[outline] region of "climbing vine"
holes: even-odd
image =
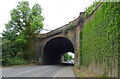
[[[96,7],[100,2],[95,2],[94,4],[89,7],[88,8],[85,13],[86,18],[88,18],[92,12],[93,12]]]
[[[95,11],[94,15],[93,15],[92,19],[90,19],[88,18],[84,26],[84,27],[80,33],[80,47],[81,61],[81,65],[86,66],[90,66],[88,65],[94,61],[96,64],[101,63],[106,63],[106,66],[108,70],[112,70],[112,67],[119,64],[118,62],[119,56],[118,57],[119,53],[118,54],[119,47],[120,31],[120,2],[106,2],[102,3],[99,9]]]
[[[70,30],[74,30],[77,26],[77,25],[71,22],[68,24],[68,28],[67,28],[61,32],[65,33],[63,34],[68,34],[66,33]]]

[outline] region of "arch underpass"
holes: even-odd
[[[62,55],[63,55],[68,52],[70,52],[74,53],[75,56],[74,61],[75,61],[74,66],[78,66],[80,63],[79,58],[80,60],[79,50],[80,52],[80,31],[82,28],[83,27],[85,18],[84,17],[84,12],[82,12],[79,17],[65,25],[49,32],[44,34],[41,34],[39,38],[37,39],[36,44],[36,63],[39,64],[57,64],[61,63],[62,59]]]
[[[64,37],[57,37],[55,38],[54,38],[50,40],[46,43],[44,48],[43,51],[43,64],[60,64],[62,61],[61,62],[63,54],[67,53],[68,52],[73,52],[74,54],[74,47],[71,41],[71,40],[68,39]]]

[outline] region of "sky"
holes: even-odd
[[[44,23],[44,29],[52,30],[64,25],[68,23],[78,17],[80,13],[81,12],[85,11],[86,7],[90,6],[92,4],[94,0],[25,0],[29,2],[31,8],[35,3],[36,3],[40,4],[42,9],[43,9],[42,14],[43,15],[45,19],[43,23]],[[17,6],[18,2],[22,0],[2,0],[0,3],[0,12],[1,10],[0,15],[0,32],[1,34],[4,29],[5,31],[5,23],[7,23],[10,19],[10,11]],[[44,31],[41,32],[44,33],[49,32],[47,31],[44,30]]]

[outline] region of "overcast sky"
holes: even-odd
[[[44,22],[44,28],[47,29],[53,30],[53,29],[57,28],[66,24],[78,17],[80,12],[86,11],[85,10],[85,8],[89,6],[93,3],[94,0],[27,0],[29,3],[31,8],[35,3],[36,3],[40,4],[43,10],[43,12],[42,13],[45,19]],[[5,25],[4,24],[8,22],[10,19],[10,11],[17,6],[19,1],[22,1],[20,0],[2,0],[0,3],[0,12],[1,10],[0,15],[0,33],[5,29]],[[44,31],[44,33],[46,32],[48,31]]]

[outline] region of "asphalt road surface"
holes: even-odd
[[[69,65],[36,65],[34,66],[24,66],[18,67],[4,68],[2,70],[2,77],[76,77],[74,75],[73,68],[72,70],[73,66]]]

